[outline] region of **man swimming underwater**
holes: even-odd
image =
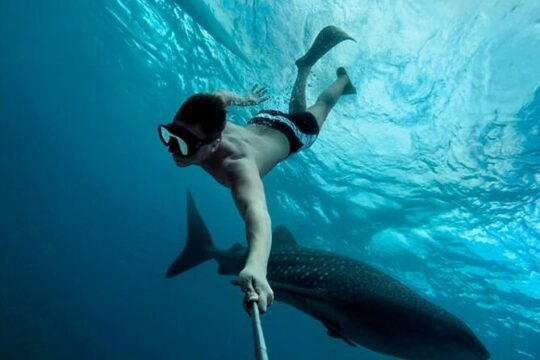
[[[267,265],[271,247],[271,222],[267,207],[263,185],[261,178],[277,164],[291,155],[309,147],[314,143],[324,122],[341,95],[357,93],[344,68],[337,68],[337,79],[319,95],[315,104],[306,109],[305,91],[307,78],[313,65],[334,46],[347,39],[353,40],[347,33],[334,26],[326,26],[318,35],[307,53],[296,61],[298,72],[291,96],[288,113],[272,110],[262,110],[243,127],[226,121],[226,107],[231,105],[242,106],[255,105],[267,100],[266,89],[256,86],[244,97],[225,91],[195,94],[182,104],[172,123],[158,126],[160,138],[168,148],[177,166],[199,165],[217,181],[230,189],[239,212],[244,220],[249,251],[244,268],[239,274],[238,281],[245,294],[244,306],[253,301],[257,301],[260,312],[264,313],[273,300],[273,292],[266,278]]]

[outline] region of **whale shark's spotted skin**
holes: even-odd
[[[398,281],[390,278],[385,274],[366,264],[347,258],[322,251],[300,248],[299,250],[277,251],[270,256],[267,278],[271,281],[296,285],[303,288],[309,289],[326,288],[328,296],[345,301],[356,302],[366,300],[371,297],[375,297],[389,301],[394,300],[406,301],[410,306],[421,308],[432,304],[428,303]]]
[[[276,300],[287,303],[321,321],[330,336],[342,339],[352,346],[359,344],[376,351],[405,359],[470,360],[483,360],[489,358],[489,353],[467,325],[447,311],[423,298],[395,279],[367,264],[328,252],[301,247],[285,227],[277,227],[273,234],[272,250],[268,263],[267,278],[275,293]],[[225,252],[214,248],[210,235],[190,196],[188,196],[188,238],[186,247],[169,269],[167,276],[175,276],[207,260],[214,259],[219,263],[218,273],[226,275],[237,275],[245,265],[246,249],[238,243]]]

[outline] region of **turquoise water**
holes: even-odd
[[[0,359],[247,359],[253,357],[249,320],[241,308],[241,293],[216,273],[215,263],[208,263],[174,280],[164,280],[164,272],[183,245],[185,234],[185,191],[191,189],[219,247],[244,240],[243,226],[229,194],[199,169],[177,169],[157,138],[156,125],[171,119],[180,103],[193,92],[227,89],[242,93],[257,82],[268,86],[272,97],[264,106],[285,110],[295,73],[294,60],[303,53],[321,28],[331,22],[346,29],[358,41],[340,44],[316,65],[308,85],[308,103],[334,79],[336,66],[346,66],[360,94],[340,100],[314,146],[277,167],[264,181],[273,223],[287,225],[302,244],[343,254],[372,264],[463,319],[483,341],[495,359],[540,359],[539,191],[540,173],[540,3],[533,1],[299,1],[281,2],[206,0],[194,7],[189,1],[101,0],[61,4],[54,2],[0,3],[0,76],[1,212],[0,231]],[[328,337],[320,323],[278,302],[263,319],[270,355],[276,359],[382,359],[386,357]],[[231,110],[230,121],[243,125],[261,106]]]

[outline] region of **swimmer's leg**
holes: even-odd
[[[345,69],[341,67],[337,69],[337,80],[320,94],[315,104],[307,109],[307,111],[313,114],[321,128],[331,110],[339,99],[341,95],[356,94],[356,89],[352,84]]]
[[[355,40],[342,30],[334,26],[327,26],[320,31],[313,43],[304,56],[298,59],[295,63],[298,69],[297,77],[293,87],[289,105],[289,113],[306,111],[306,97],[305,93],[306,89],[306,83],[312,66],[324,55],[332,48],[344,40]]]
[[[290,99],[289,106],[289,113],[302,112],[306,110],[306,83],[312,66],[303,66],[298,68],[297,77],[294,84]]]

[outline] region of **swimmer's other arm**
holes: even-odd
[[[228,106],[247,106],[256,105],[268,99],[267,92],[267,88],[263,87],[259,87],[256,83],[253,87],[250,92],[244,96],[241,96],[229,91],[222,90],[214,92],[213,94],[219,96],[224,102]]]

